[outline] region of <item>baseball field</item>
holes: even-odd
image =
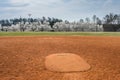
[[[0,32],[0,80],[120,80],[120,34],[118,31],[117,33],[111,32],[97,32],[99,33],[93,32],[95,33],[87,32],[49,32],[33,32]],[[46,55],[47,56],[56,53],[71,53],[76,54],[82,57],[86,62],[90,64],[91,68],[87,71],[81,72],[69,72],[65,73],[59,72],[53,72],[46,69],[44,63]]]

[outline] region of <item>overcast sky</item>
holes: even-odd
[[[13,18],[17,17],[18,19],[21,15],[21,17],[28,17],[28,14],[31,13],[33,18],[38,18],[43,16],[48,17],[52,17],[59,18],[64,20],[66,19],[70,21],[74,21],[74,20],[76,21],[82,18],[89,17],[91,18],[93,14],[94,15],[95,14],[101,18],[106,15],[106,14],[111,12],[114,13],[120,14],[120,0],[0,0],[0,19]]]

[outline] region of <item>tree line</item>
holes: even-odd
[[[56,22],[62,22],[62,19],[55,18],[51,18],[49,17],[47,18],[43,17],[41,18],[36,19],[30,18],[19,18],[9,19],[3,20],[5,19],[1,20],[0,21],[1,26],[8,26],[15,25],[21,23],[25,24],[26,22],[30,24],[34,22],[41,22],[39,23],[44,24],[42,23],[46,21],[50,23],[49,24],[52,28],[53,26]]]
[[[84,18],[86,19],[81,19],[77,22],[70,22],[67,20],[63,21],[62,19],[54,18],[53,18],[47,17],[49,18],[44,17],[35,19],[33,18],[16,18],[12,19],[0,20],[0,31],[9,31],[11,29],[13,31],[26,31],[24,30],[33,31],[102,31],[102,26],[100,25],[107,24],[120,24],[120,14],[116,14],[110,13],[106,15],[102,18],[104,19],[101,19],[95,15],[93,15],[92,20],[88,17]]]

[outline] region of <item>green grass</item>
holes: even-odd
[[[0,32],[0,36],[52,36],[50,35],[55,36],[120,36],[120,32]]]

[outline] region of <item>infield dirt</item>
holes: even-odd
[[[31,36],[33,37],[0,37],[0,80],[120,80],[120,37],[98,37],[92,36],[88,37],[80,36],[43,36],[37,37]],[[90,64],[92,68],[89,70],[85,72],[62,73],[48,71],[45,68],[44,63],[45,57],[54,53],[74,53],[81,56],[83,58]]]

